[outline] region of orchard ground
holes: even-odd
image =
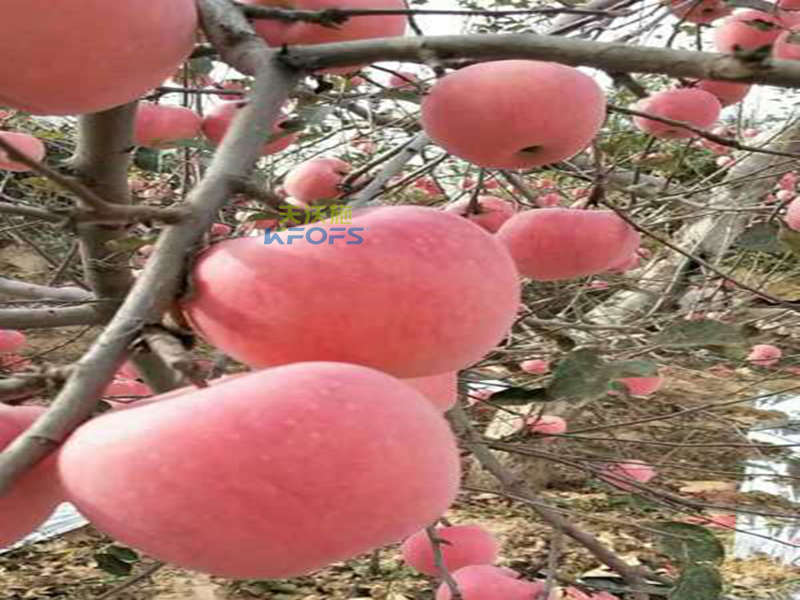
[[[659,473],[652,486],[700,502],[783,512],[795,510],[788,500],[764,494],[744,494],[736,492],[745,459],[781,455],[785,450],[748,450],[734,445],[744,442],[741,433],[756,425],[781,419],[779,414],[755,410],[746,402],[697,412],[681,417],[614,429],[614,443],[559,439],[557,453],[567,457],[602,456],[642,460],[654,465]],[[335,600],[348,598],[384,600],[432,599],[433,583],[401,563],[396,545],[381,552],[376,566],[369,556],[335,565],[312,576],[285,581],[225,581],[167,566],[148,579],[114,597],[126,600],[241,600],[260,597],[275,600]],[[791,339],[782,344],[788,356],[780,369],[664,367],[667,386],[647,399],[623,399],[611,396],[596,403],[571,425],[572,429],[641,420],[731,400],[749,398],[764,390],[784,390],[800,384],[800,379],[784,369],[799,365],[800,340]],[[34,544],[0,556],[0,579],[2,600],[45,599],[90,600],[125,580],[124,569],[115,575],[100,567],[113,542],[87,527],[52,541]],[[595,477],[574,469],[551,465],[550,482],[543,494],[577,524],[594,534],[632,564],[659,564],[652,536],[632,523],[643,524],[657,519],[678,520],[690,514],[678,515],[651,501],[611,489]],[[532,580],[547,563],[552,532],[524,507],[487,493],[466,490],[446,517],[454,523],[479,523],[494,532],[502,542],[500,565],[510,567]],[[800,567],[791,568],[765,558],[727,559],[722,569],[729,597],[747,600],[770,597],[800,578]],[[57,331],[31,331],[27,355],[36,364],[66,364],[78,358],[95,331],[75,340],[80,328]],[[0,248],[0,269],[34,280],[47,269],[40,258],[20,247]],[[607,573],[585,550],[564,542],[564,576],[572,579]],[[711,530],[730,548],[735,532],[715,527]],[[129,564],[133,575],[153,563],[145,556]],[[635,443],[653,440],[676,444],[674,449]],[[483,372],[487,378],[502,378],[505,373],[491,367]],[[706,443],[721,447],[690,447]],[[609,432],[601,432],[598,437],[612,437]],[[538,450],[547,448],[531,441]]]

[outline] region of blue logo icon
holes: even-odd
[[[264,240],[264,244],[291,245],[294,240],[305,239],[309,243],[313,245],[318,245],[326,243],[331,244],[340,239],[344,239],[348,236],[354,238],[344,243],[347,245],[359,245],[363,243],[363,237],[357,234],[367,228],[361,227],[333,227],[329,228],[315,227],[308,228],[304,227],[292,227],[278,231],[274,231],[270,228],[265,230]],[[289,232],[288,235],[279,235],[285,232]]]

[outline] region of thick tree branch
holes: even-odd
[[[0,454],[0,495],[5,494],[17,478],[45,457],[76,427],[91,416],[111,374],[121,366],[129,345],[145,325],[158,323],[180,292],[186,257],[191,256],[220,210],[233,196],[233,182],[246,178],[252,170],[289,94],[301,75],[290,69],[252,33],[243,16],[224,0],[199,0],[203,23],[207,34],[220,48],[222,54],[238,70],[255,75],[250,102],[238,115],[215,155],[204,178],[187,198],[188,218],[166,230],[156,243],[156,249],[123,304],[89,350],[75,365],[75,373],[67,382],[47,413]],[[97,372],[109,374],[98,378]]]
[[[98,304],[53,308],[16,309],[0,309],[0,329],[29,329],[92,325],[96,325],[104,322],[103,314],[98,308]]]
[[[0,297],[6,296],[18,299],[71,302],[85,302],[93,300],[94,296],[89,292],[80,288],[67,287],[59,288],[45,286],[23,282],[0,277]]]

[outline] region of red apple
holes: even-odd
[[[535,201],[537,206],[541,208],[550,208],[557,207],[561,206],[563,200],[560,194],[556,193],[549,193],[536,197]]]
[[[517,207],[511,202],[492,196],[479,196],[477,200],[477,212],[469,212],[469,208],[471,203],[471,199],[466,199],[458,201],[446,207],[446,212],[453,212],[467,218],[484,229],[492,233],[496,232],[505,222],[517,213]]]
[[[656,116],[686,123],[696,128],[705,129],[709,128],[718,120],[722,106],[716,96],[706,91],[695,88],[682,88],[662,91],[640,101],[634,106],[635,110]],[[682,127],[668,124],[637,116],[632,119],[637,128],[655,137],[671,139],[684,139],[696,137],[696,133]]]
[[[784,220],[787,226],[793,230],[800,231],[800,198],[795,198],[789,203]]]
[[[724,53],[733,53],[737,47],[741,50],[751,51],[766,46],[771,46],[784,29],[783,24],[779,18],[768,13],[755,10],[748,10],[728,18],[713,30],[713,41],[717,51]]]
[[[562,434],[566,432],[568,428],[567,422],[563,418],[553,415],[541,415],[530,418],[526,422],[526,426],[529,432],[544,436],[550,436]],[[547,441],[552,442],[557,441],[557,438],[550,437]]]
[[[37,138],[27,133],[7,132],[0,132],[0,138],[12,146],[17,150],[29,158],[37,162],[41,162],[45,158],[46,150],[45,145]],[[32,170],[29,166],[11,159],[6,151],[0,148],[0,170],[5,170],[15,172],[24,172]]]
[[[324,44],[378,38],[401,36],[405,33],[407,22],[405,14],[391,15],[361,16],[350,18],[344,23],[335,27],[329,27],[302,21],[290,22],[273,19],[264,19],[252,21],[257,33],[271,46],[278,47],[282,46]],[[244,4],[300,10],[318,11],[332,9],[405,10],[406,6],[403,0],[317,0],[243,0]],[[326,69],[321,72],[343,74],[359,70],[363,65]]]
[[[782,356],[782,350],[776,346],[769,344],[758,344],[753,346],[746,360],[755,365],[768,367],[772,366],[778,362]]]
[[[527,360],[520,363],[520,369],[525,372],[530,374],[539,375],[547,374],[550,370],[550,365],[549,361],[541,359],[533,359],[531,360]]]
[[[457,526],[439,527],[435,529],[435,536],[445,542],[439,544],[444,566],[449,573],[470,565],[490,565],[498,559],[499,543],[492,533],[480,525],[455,525]],[[435,563],[434,549],[426,530],[421,530],[404,541],[400,549],[404,562],[421,573],[432,576],[438,576],[440,572]]]
[[[13,544],[36,530],[52,513],[63,500],[62,490],[58,478],[54,459],[48,459],[23,476],[11,488],[9,492],[0,497],[0,548]],[[33,424],[36,419],[45,412],[44,407],[26,406],[11,407],[0,403],[0,451],[4,448]]]
[[[510,169],[538,167],[567,159],[584,149],[597,134],[605,119],[606,103],[603,91],[591,77],[574,68],[554,63],[523,60],[506,60],[475,64],[451,73],[439,80],[424,98],[422,104],[422,125],[427,134],[448,152],[483,167]]]
[[[542,582],[530,582],[519,579],[517,574],[508,569],[486,565],[474,565],[462,568],[451,574],[457,586],[463,600],[544,600],[543,594],[546,585]],[[439,600],[452,600],[452,594],[446,583],[442,583],[437,590],[435,598]]]
[[[200,134],[202,121],[199,115],[191,109],[180,106],[175,106],[143,102],[138,105],[134,129],[134,143],[139,146],[154,148],[166,148],[172,146],[176,142],[193,138]]]
[[[671,0],[670,5],[671,11],[678,17],[687,22],[702,24],[708,24],[719,18],[727,16],[732,13],[732,9],[721,0]]]
[[[37,114],[61,115],[97,112],[130,102],[165,80],[189,57],[195,43],[198,22],[195,0],[151,0],[145,3],[135,0],[82,0],[77,3],[72,0],[3,0],[3,17],[0,23],[0,104]]]
[[[656,470],[650,465],[640,461],[624,461],[607,465],[599,476],[600,479],[618,488],[628,491],[635,491],[637,487],[627,482],[647,483],[656,476]]]
[[[17,352],[23,348],[26,344],[27,338],[22,332],[14,330],[6,330],[0,329],[0,354]]]
[[[464,218],[429,207],[389,206],[354,211],[351,226],[318,222],[299,231],[273,232],[269,245],[257,238],[232,239],[215,244],[197,259],[193,273],[194,296],[183,304],[190,322],[207,341],[238,360],[254,366],[268,366],[312,360],[332,360],[367,365],[401,377],[420,377],[458,370],[478,360],[504,337],[515,319],[521,290],[512,259],[494,237]]]
[[[497,233],[497,237],[508,247],[522,275],[538,281],[552,281],[577,278],[604,272],[632,254],[639,245],[640,236],[632,227],[611,211],[558,208],[546,208],[522,212],[508,220]]]
[[[718,99],[723,107],[732,105],[742,101],[748,94],[752,88],[752,84],[726,81],[704,80],[698,83],[696,88],[710,93]]]
[[[120,542],[171,564],[223,577],[269,579],[299,576],[401,539],[440,517],[455,499],[459,487],[460,459],[454,436],[439,411],[411,387],[386,374],[358,365],[334,363],[300,363],[233,377],[204,389],[186,389],[184,394],[101,415],[80,427],[62,447],[58,464],[69,499],[99,529]]]
[[[403,381],[414,388],[425,396],[435,406],[441,411],[445,412],[451,409],[456,403],[458,398],[457,379],[457,372],[451,372],[438,375],[417,378],[405,379]]]
[[[302,203],[310,204],[324,200],[330,200],[338,198],[344,192],[339,187],[345,177],[351,169],[351,165],[337,158],[316,158],[303,162],[295,167],[287,174],[283,185],[289,195]]]
[[[245,107],[247,103],[243,101],[221,102],[207,114],[202,123],[202,132],[215,146],[220,144],[238,111]],[[274,125],[272,132],[273,136],[282,135],[273,141],[266,143],[262,151],[263,156],[277,153],[285,149],[297,139],[297,133],[287,133],[281,128],[281,124],[287,120],[284,116]]]
[[[772,56],[777,59],[792,60],[800,60],[800,32],[796,25],[793,29],[787,30],[780,34],[774,43]]]
[[[617,380],[627,388],[631,396],[645,397],[654,393],[660,389],[664,382],[664,378],[660,376],[655,376],[651,377],[638,377],[624,378]]]
[[[397,89],[414,91],[418,89],[419,76],[412,72],[402,71],[397,73],[392,74],[389,80],[388,86]]]

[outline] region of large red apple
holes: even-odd
[[[523,60],[507,60],[476,64],[448,74],[434,85],[422,103],[422,125],[427,134],[448,152],[483,167],[510,169],[538,167],[560,161],[575,155],[588,145],[598,132],[605,119],[606,103],[603,91],[591,77],[574,68],[554,63]]]
[[[513,203],[493,196],[479,196],[477,200],[476,211],[471,213],[469,210],[472,199],[466,199],[458,201],[446,207],[446,211],[453,212],[467,218],[488,231],[492,233],[496,232],[507,220],[517,213],[517,208]]]
[[[60,115],[97,112],[133,101],[168,78],[190,55],[196,38],[197,14],[195,0],[117,0],[113,2],[105,0],[3,0],[0,24],[0,104],[37,114]]]
[[[256,237],[221,241],[199,257],[193,272],[194,295],[184,303],[187,316],[199,335],[231,356],[252,366],[270,366],[310,360],[331,360],[372,366],[400,377],[422,377],[461,369],[480,359],[505,336],[516,317],[521,289],[511,256],[493,236],[467,220],[431,207],[391,206],[355,211],[351,225],[316,223],[299,230],[269,234],[270,244]]]
[[[519,579],[517,574],[508,569],[486,565],[473,565],[458,570],[451,574],[457,586],[463,600],[544,600],[542,596],[545,588],[544,582],[530,582]],[[452,593],[446,583],[442,583],[437,590],[435,598],[439,600],[452,600]]]
[[[780,18],[765,12],[754,10],[748,10],[728,18],[713,30],[713,41],[716,48],[719,52],[728,53],[733,53],[737,49],[751,51],[766,46],[771,46],[783,30],[784,26]]]
[[[498,559],[499,544],[496,538],[490,531],[479,525],[455,525],[457,526],[440,527],[435,529],[435,536],[443,541],[439,546],[444,566],[449,573],[470,565],[490,565]],[[433,546],[426,530],[421,530],[404,541],[401,547],[401,553],[405,562],[411,567],[424,574],[432,576],[440,576],[440,571],[436,564]]]
[[[324,44],[404,35],[408,18],[403,14],[393,15],[359,16],[351,18],[337,27],[329,27],[301,21],[289,22],[272,19],[255,20],[253,24],[257,33],[271,46]],[[244,4],[264,6],[272,6],[291,9],[317,11],[329,9],[405,10],[407,8],[403,0],[242,0]],[[359,70],[363,65],[352,66],[323,70],[328,73],[349,73]]]
[[[696,88],[708,92],[715,96],[720,102],[723,107],[732,105],[742,101],[748,94],[752,88],[751,84],[726,81],[704,80],[698,83]]]
[[[202,123],[202,133],[215,145],[220,145],[237,112],[245,107],[247,103],[243,101],[222,102],[208,112]],[[264,145],[262,152],[264,156],[280,152],[297,140],[297,133],[286,133],[281,125],[287,118],[281,118],[274,126],[272,132],[273,136],[280,136]]]
[[[634,229],[614,213],[610,211],[563,208],[546,208],[526,211],[511,218],[498,231],[497,236],[508,248],[522,276],[541,281],[553,281],[583,277],[604,272],[633,253],[640,243],[640,236]]]
[[[54,459],[45,461],[24,476],[13,485],[10,491],[0,497],[0,548],[13,544],[31,533],[45,521],[63,500],[62,490],[58,479]],[[14,407],[0,404],[0,451],[32,425],[35,420],[46,410],[42,407],[26,406]]]
[[[7,132],[0,132],[0,138],[31,159],[38,162],[42,161],[46,153],[45,145],[37,138],[27,133]],[[32,170],[29,166],[11,159],[6,151],[0,148],[0,170],[16,172],[24,172]]]
[[[343,192],[339,187],[344,178],[351,169],[351,165],[337,158],[315,158],[302,163],[293,168],[287,175],[283,185],[289,195],[299,201],[308,204],[324,200],[330,200],[340,197]]]
[[[143,102],[138,105],[134,128],[134,141],[136,145],[153,148],[166,148],[179,141],[193,138],[200,134],[202,121],[198,114],[190,109],[185,107]]]
[[[681,88],[658,92],[649,97],[639,101],[634,108],[638,111],[673,120],[684,122],[696,128],[705,129],[709,128],[718,120],[722,106],[717,97],[711,93],[697,88]],[[685,139],[696,137],[697,134],[688,129],[676,125],[672,125],[637,116],[632,119],[637,128],[655,137],[671,139]]]
[[[366,367],[337,363],[302,363],[241,375],[203,389],[186,389],[184,394],[105,414],[81,426],[63,446],[58,463],[68,497],[97,528],[125,544],[172,564],[228,578],[282,578],[307,574],[330,564],[400,540],[440,517],[457,495],[460,471],[459,454],[455,439],[442,415],[417,391],[393,377]]]

